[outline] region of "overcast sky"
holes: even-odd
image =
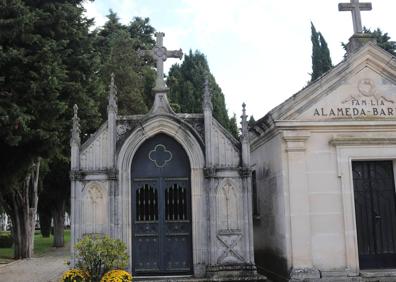
[[[305,86],[310,79],[312,46],[310,39],[311,33],[310,24],[311,20],[323,35],[328,43],[334,66],[342,60],[344,52],[340,42],[347,42],[353,31],[351,12],[338,12],[338,1],[334,0],[168,0],[97,0],[85,4],[87,17],[95,18],[96,26],[104,25],[109,8],[116,12],[123,23],[127,24],[135,17],[149,17],[152,25],[158,31],[165,32],[164,45],[170,50],[182,48],[185,53],[191,50],[199,50],[206,55],[212,72],[224,93],[229,114],[236,113],[239,119],[242,101],[246,103],[248,114],[253,114],[256,120]],[[395,22],[396,0],[372,0],[373,10],[362,12],[362,25],[373,29],[379,27],[396,40],[396,26]],[[164,64],[167,70],[176,60],[176,59],[170,59]]]

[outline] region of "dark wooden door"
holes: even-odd
[[[392,161],[356,161],[352,162],[356,218],[360,269],[374,268],[391,268],[396,267],[396,214],[395,187]]]
[[[188,158],[183,148],[172,138],[164,134],[160,134],[148,140],[139,148],[134,157],[131,168],[132,182],[132,268],[134,275],[158,275],[191,274],[192,270],[191,201],[190,176],[190,166]]]

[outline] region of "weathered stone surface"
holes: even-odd
[[[189,279],[174,277],[170,281],[265,281],[264,277],[257,274],[254,261],[253,248],[253,234],[251,210],[251,189],[250,185],[251,173],[248,155],[242,156],[241,143],[233,137],[212,117],[211,107],[206,107],[204,114],[177,114],[172,111],[167,100],[165,85],[157,84],[155,101],[152,110],[145,115],[117,116],[115,98],[109,100],[111,104],[108,108],[108,121],[78,149],[80,166],[71,171],[72,205],[72,242],[73,246],[84,234],[108,234],[125,242],[130,256],[128,270],[132,268],[132,221],[135,211],[132,206],[131,181],[131,166],[135,153],[145,141],[159,134],[166,134],[175,139],[185,151],[190,163],[192,230],[192,243],[193,277]],[[248,151],[249,143],[246,135],[244,151]],[[157,281],[167,281],[170,279],[159,276]],[[111,90],[109,95],[116,95]]]
[[[364,281],[368,279],[379,281],[383,272],[373,273],[370,278],[360,270],[354,200],[353,177],[351,168],[353,160],[392,160],[395,172],[396,146],[396,59],[372,43],[368,43],[317,81],[311,84],[271,111],[251,129],[252,146],[251,161],[256,177],[260,221],[255,221],[255,250],[257,254],[256,260],[259,269],[267,273],[274,272],[284,279],[294,281]],[[275,266],[270,260],[281,262],[282,267]],[[289,271],[289,277],[285,276],[285,270]]]

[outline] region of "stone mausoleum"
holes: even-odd
[[[276,281],[396,281],[396,58],[378,46],[373,39],[362,32],[360,10],[371,10],[371,4],[353,0],[339,5],[340,11],[353,11],[354,35],[350,38],[345,59],[325,74],[272,110],[248,129],[244,106],[240,140],[236,140],[213,118],[210,90],[207,84],[203,88],[203,114],[175,114],[167,101],[167,88],[163,79],[163,61],[168,57],[181,57],[181,51],[167,51],[162,45],[162,34],[157,34],[157,46],[149,52],[157,61],[158,76],[154,90],[155,100],[151,111],[145,115],[121,116],[117,114],[116,85],[112,77],[109,94],[108,119],[89,140],[80,146],[78,118],[76,108],[73,125],[71,169],[72,184],[72,245],[83,236],[91,234],[108,234],[125,242],[130,256],[129,269],[137,277],[153,277],[169,281],[192,280],[198,281],[265,280],[255,269]]]
[[[253,173],[255,259],[258,269],[277,281],[396,281],[396,203],[395,198],[396,148],[396,58],[375,44],[374,39],[362,33],[360,10],[371,9],[371,4],[354,1],[339,5],[340,10],[352,10],[355,33],[348,44],[346,58],[324,75],[269,112],[251,128],[251,162]]]
[[[236,139],[221,126],[212,115],[212,106],[210,90],[207,82],[203,89],[203,114],[176,114],[170,107],[167,97],[168,89],[165,84],[163,74],[163,62],[169,57],[182,57],[181,51],[168,51],[162,45],[163,33],[157,33],[157,45],[149,52],[157,62],[157,78],[154,90],[155,100],[151,110],[144,115],[121,116],[117,114],[117,93],[114,76],[111,80],[108,107],[108,120],[84,144],[80,145],[79,128],[76,106],[71,141],[71,188],[72,246],[85,235],[96,234],[107,234],[126,243],[130,257],[128,269],[135,277],[154,276],[174,281],[180,278],[202,278],[219,281],[233,279],[258,280],[254,261],[250,156],[250,150],[245,109],[242,118],[242,134],[240,140]]]

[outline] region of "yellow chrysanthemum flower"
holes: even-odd
[[[89,276],[86,272],[79,269],[71,269],[69,270],[64,272],[60,281],[61,282],[84,282],[89,280]]]
[[[102,278],[100,282],[131,282],[132,280],[132,275],[129,273],[123,270],[110,270],[112,271],[108,271]]]

